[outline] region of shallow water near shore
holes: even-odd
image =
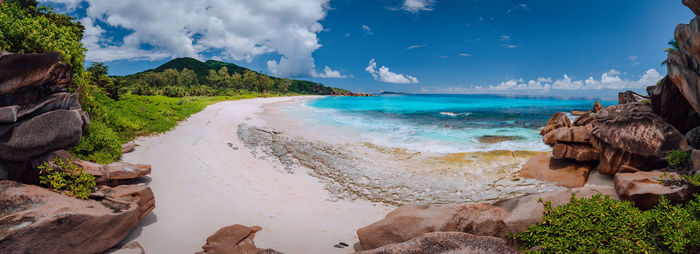
[[[546,151],[550,149],[541,140],[539,130],[554,113],[576,110],[586,111],[591,109],[595,100],[574,98],[526,97],[487,95],[393,95],[372,97],[323,97],[280,107],[281,114],[302,123],[309,132],[327,129],[342,131],[349,138],[384,146],[403,148],[423,152],[454,153],[499,150],[517,150]],[[482,137],[510,137],[503,142],[481,142]],[[603,105],[613,105],[614,101],[602,101]]]
[[[258,158],[280,162],[288,173],[294,173],[294,168],[301,167],[308,168],[314,176],[322,180],[330,193],[340,199],[362,199],[396,205],[413,203],[433,204],[494,202],[498,200],[558,189],[553,184],[517,177],[520,168],[532,155],[551,150],[541,140],[539,129],[556,111],[587,110],[595,100],[492,96],[478,95],[469,96],[423,95],[402,95],[396,96],[362,97],[319,97],[265,105],[261,117],[266,123],[260,126],[238,126],[238,136]],[[614,102],[602,102],[607,106]]]

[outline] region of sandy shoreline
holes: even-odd
[[[352,247],[341,249],[332,247],[340,241],[353,245],[358,241],[355,230],[382,218],[395,207],[384,204],[360,200],[353,201],[341,200],[334,201],[318,179],[310,176],[301,169],[290,175],[272,162],[256,159],[242,144],[236,133],[236,127],[241,124],[262,125],[266,124],[258,116],[264,104],[302,99],[308,99],[304,97],[284,97],[280,98],[264,98],[217,103],[194,115],[169,132],[156,136],[137,138],[138,146],[134,152],[124,155],[122,161],[151,164],[153,169],[149,185],[153,190],[156,197],[156,209],[141,222],[140,226],[133,230],[126,240],[138,240],[148,253],[191,253],[200,250],[206,238],[220,228],[231,224],[258,225],[264,229],[255,236],[256,245],[288,253],[353,253]]]

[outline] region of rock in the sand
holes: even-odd
[[[383,219],[362,228],[357,231],[362,250],[368,250],[394,243],[400,243],[430,232],[462,232],[476,235],[491,236],[505,238],[508,233],[517,233],[525,231],[529,225],[535,224],[541,221],[545,207],[537,200],[551,201],[554,207],[570,202],[571,194],[575,193],[577,197],[588,197],[600,193],[606,195],[615,196],[613,188],[605,186],[587,186],[584,187],[538,194],[533,194],[498,202],[494,204],[469,204],[440,206],[436,205],[409,205],[400,207],[391,212]]]
[[[262,249],[255,254],[284,254],[281,252],[277,251],[273,249]]]
[[[13,123],[17,121],[17,113],[19,106],[15,105],[11,105],[13,106],[8,106],[0,107],[0,124]]]
[[[458,253],[473,254],[489,254],[493,253],[506,254],[520,253],[509,247],[505,241],[499,238],[486,236],[476,236],[471,234],[459,232],[434,232],[424,234],[420,236],[404,242],[387,245],[376,249],[357,252],[359,254],[401,254],[405,253],[422,254],[454,254]]]
[[[700,61],[700,21],[699,17],[695,17],[689,24],[679,24],[674,31],[674,36],[678,44],[679,50],[669,52],[667,61],[668,75],[674,84],[678,87],[680,92],[690,105],[696,112],[700,113],[700,79],[698,62]]]
[[[206,244],[202,246],[203,251],[197,252],[198,254],[203,253],[230,254],[252,254],[257,253],[261,250],[256,247],[253,240],[256,232],[257,232],[263,229],[258,226],[249,227],[237,224],[222,228],[206,239]]]
[[[579,111],[573,110],[575,111],[571,111],[571,115],[576,116],[581,116],[589,112],[583,111]]]
[[[2,165],[0,165],[0,180],[8,180],[9,178],[9,173],[7,169]]]
[[[616,199],[615,191],[613,187],[607,186],[591,185],[587,186],[565,190],[534,194],[527,195],[516,198],[500,201],[492,205],[502,208],[508,212],[509,216],[504,219],[504,223],[509,227],[508,232],[518,233],[526,231],[529,226],[541,222],[545,210],[543,204],[537,200],[547,201],[551,201],[553,208],[569,203],[573,193],[578,198],[589,198],[597,194],[610,197]]]
[[[642,171],[631,173],[616,173],[614,179],[615,187],[621,200],[628,200],[634,202],[637,207],[644,210],[653,208],[658,203],[660,196],[664,196],[671,201],[677,203],[687,201],[691,196],[688,192],[686,186],[665,186],[660,180],[664,174],[668,177],[679,177],[674,173],[657,171],[644,172]]]
[[[145,254],[145,251],[138,241],[133,241],[119,247],[110,249],[104,252],[103,254]]]
[[[78,110],[55,110],[21,122],[10,125],[0,126],[0,160],[17,161],[27,161],[36,156],[52,151],[69,148],[73,146],[77,145],[82,135],[83,127],[83,118]]]
[[[99,183],[103,183],[118,182],[124,180],[136,179],[147,175],[151,173],[151,165],[143,164],[135,164],[124,162],[117,162],[106,165],[101,165],[99,169],[99,173],[95,172],[99,176],[94,180]]]
[[[51,53],[37,54],[2,54],[0,57],[0,68],[3,70],[0,74],[0,106],[23,105],[38,101],[54,93],[60,92],[65,90],[72,80],[70,66],[60,62],[62,55],[56,51]]]
[[[126,162],[115,162],[107,165],[103,165],[78,159],[65,150],[57,150],[35,158],[31,161],[30,168],[34,169],[43,163],[48,161],[52,161],[56,158],[59,158],[66,162],[69,161],[83,169],[85,173],[95,176],[95,181],[97,185],[109,185],[114,186],[129,180],[141,178],[151,173],[151,166],[146,164],[134,164]]]
[[[487,135],[485,136],[481,136],[477,138],[478,141],[482,143],[498,143],[508,141],[514,141],[520,139],[520,137],[510,136],[499,136]]]
[[[552,158],[551,153],[542,153],[531,158],[522,168],[519,174],[520,176],[530,178],[537,179],[545,181],[554,182],[558,185],[571,188],[576,187],[580,187],[585,185],[592,167],[589,163],[578,162],[574,161]]]
[[[694,149],[700,149],[700,127],[697,127],[687,132],[686,135],[685,135],[688,140],[689,145]]]
[[[635,92],[629,90],[625,92],[620,92],[618,95],[618,104],[623,104],[635,102],[641,102],[646,100],[649,99],[647,96],[641,95]]]
[[[461,205],[436,206],[432,205],[408,205],[400,207],[389,213],[384,219],[356,230],[363,250],[369,250],[389,244],[403,242],[429,232],[465,232],[477,235],[504,236],[508,233],[503,220],[509,214],[501,208],[488,204],[465,204]]]
[[[58,193],[36,186],[22,184],[10,181],[0,181],[0,203],[2,207],[0,211],[0,253],[12,254],[17,253],[40,253],[44,254],[61,253],[89,254],[102,252],[110,248],[122,240],[138,223],[144,212],[153,209],[144,207],[153,203],[145,199],[153,199],[153,194],[149,187],[133,185],[105,189],[105,198],[98,200],[81,200]]]
[[[691,157],[693,168],[695,172],[695,174],[700,174],[700,150],[694,150],[696,149],[692,150]]]
[[[592,124],[595,119],[594,116],[596,115],[592,113],[586,113],[575,119],[572,126],[588,126],[592,125]]]
[[[604,108],[600,103],[599,101],[595,101],[593,109],[593,113],[597,113],[604,109]]]
[[[553,147],[552,153],[555,158],[564,159],[572,159],[578,161],[584,162],[591,161],[599,159],[601,153],[596,149],[589,144],[565,143],[556,143]]]
[[[544,135],[556,129],[563,127],[569,127],[571,126],[571,122],[569,118],[567,117],[565,113],[561,112],[557,112],[549,119],[545,126],[541,131],[539,134]]]
[[[597,168],[598,172],[607,175],[614,175],[622,165],[626,165],[643,170],[659,169],[666,165],[664,158],[667,152],[678,148],[689,149],[686,138],[672,126],[664,121],[657,115],[653,113],[650,104],[637,102],[608,108],[596,114],[596,118],[590,140],[594,148],[601,152],[600,163]]]
[[[684,0],[681,2],[689,8],[696,14],[694,15],[700,15],[700,1],[694,0]]]
[[[592,127],[590,126],[575,126],[573,127],[564,127],[554,130],[554,140],[557,142],[583,143],[589,143],[590,135],[591,135]]]
[[[26,105],[18,106],[17,116],[16,117],[18,121],[28,119],[42,114],[48,112],[60,109],[69,110],[80,110],[81,107],[78,101],[78,93],[71,94],[67,93],[56,93],[44,98],[38,102]]]
[[[662,79],[658,85],[647,87],[647,91],[651,98],[651,102],[654,112],[667,122],[673,126],[682,133],[686,133],[693,128],[700,125],[700,116],[693,108],[683,96],[678,88],[671,80],[668,76],[667,76]]]
[[[121,149],[122,154],[128,153],[133,151],[135,149],[136,145],[137,144],[132,143],[122,144],[122,151]]]

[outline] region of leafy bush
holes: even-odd
[[[691,151],[684,151],[684,150],[679,148],[679,149],[671,151],[667,153],[665,158],[668,163],[673,166],[676,166],[681,165],[686,162],[687,162],[691,155]]]
[[[93,120],[87,130],[84,134],[79,144],[69,150],[73,155],[81,159],[101,163],[107,163],[117,161],[121,156],[121,143],[116,133],[100,121]]]
[[[679,149],[671,151],[667,153],[665,158],[669,165],[667,169],[670,171],[675,172],[681,174],[691,174],[694,170],[692,163],[690,159],[692,152],[690,151],[685,151],[679,148]]]
[[[84,26],[67,15],[58,14],[47,8],[37,6],[37,1],[6,0],[0,7],[0,50],[18,53],[41,53],[57,51],[63,55],[63,61],[71,66],[74,73],[80,74],[83,70],[84,53],[86,49],[80,42],[83,36]]]
[[[545,202],[545,214],[541,223],[530,226],[529,230],[516,235],[515,238],[521,241],[525,250],[538,245],[541,249],[533,252],[560,253],[637,253],[655,251],[682,253],[694,252],[700,250],[700,196],[686,205],[671,205],[668,200],[662,197],[659,204],[654,209],[647,211],[641,211],[630,202],[611,199],[598,194],[588,199],[578,199],[573,196],[570,203],[553,209],[550,202]]]
[[[677,177],[674,177],[670,175],[664,174],[660,180],[664,185],[669,186],[685,186],[688,188],[687,191],[692,194],[700,194],[700,174],[696,175],[692,174],[682,174]]]
[[[38,166],[40,183],[41,184],[54,191],[61,192],[67,195],[83,199],[87,199],[94,189],[95,183],[95,177],[89,174],[83,172],[82,168],[78,167],[70,161],[65,162],[59,158],[55,158],[53,162],[44,162],[42,165]]]

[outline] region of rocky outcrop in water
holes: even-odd
[[[390,244],[403,242],[430,232],[461,232],[484,236],[491,236],[505,238],[510,233],[517,233],[525,231],[529,225],[535,224],[541,221],[545,207],[538,200],[552,201],[554,207],[568,203],[573,192],[579,198],[592,196],[598,193],[615,197],[614,188],[599,186],[588,186],[580,188],[529,195],[502,201],[493,204],[469,204],[440,206],[434,205],[409,205],[400,207],[390,213],[383,219],[360,229],[357,232],[362,249],[367,250],[376,248]]]
[[[508,246],[505,241],[499,238],[484,236],[477,236],[470,234],[458,232],[435,232],[431,233],[427,233],[407,241],[388,245],[375,249],[357,252],[359,254],[401,254],[405,253],[422,254],[447,254],[458,253],[481,254],[499,253],[500,254],[514,254],[519,252]]]
[[[677,148],[689,149],[685,136],[678,131],[663,119],[654,113],[651,105],[643,102],[631,102],[624,104],[601,109],[596,113],[585,114],[578,118],[572,126],[567,127],[563,124],[550,124],[563,121],[560,113],[555,114],[542,131],[545,143],[553,147],[552,156],[558,159],[568,159],[583,162],[599,162],[596,170],[600,173],[606,175],[613,175],[623,168],[632,168],[644,170],[660,169],[666,166],[664,158],[666,153]]]

